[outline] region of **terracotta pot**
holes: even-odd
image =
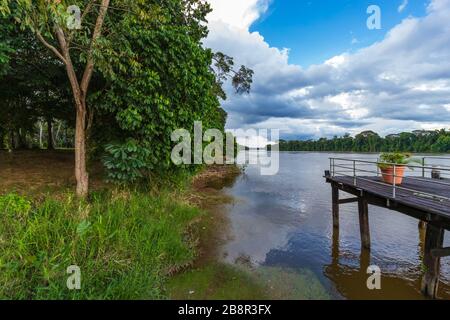
[[[384,182],[392,185],[394,184],[394,166],[391,166],[391,167],[380,169],[382,173],[382,177]],[[406,166],[396,166],[395,179],[395,185],[399,185],[402,184],[405,170]]]

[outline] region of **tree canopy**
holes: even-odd
[[[15,122],[6,111],[0,130],[0,141],[9,141],[18,131],[21,138],[33,135],[38,121],[48,122],[47,135],[52,136],[52,121],[62,121],[66,127],[74,130],[75,166],[78,194],[86,195],[88,188],[87,158],[103,158],[110,179],[122,182],[130,182],[146,176],[152,171],[162,172],[174,169],[170,159],[172,131],[179,128],[193,130],[194,121],[202,121],[204,131],[212,127],[224,131],[226,113],[220,106],[220,99],[227,98],[222,87],[229,79],[238,94],[247,94],[251,88],[253,71],[243,66],[235,70],[233,58],[204,47],[202,41],[208,34],[206,17],[212,8],[204,0],[79,0],[75,1],[55,0],[1,0],[0,5],[2,37],[0,41],[0,75],[2,79],[2,92],[7,93],[1,100],[5,110],[16,110],[21,118]],[[26,128],[18,128],[14,123],[26,124]]]

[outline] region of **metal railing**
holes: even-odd
[[[421,190],[405,187],[398,183],[397,178],[406,178],[413,180],[430,183],[438,185],[445,190],[450,190],[450,157],[430,156],[419,157],[421,164],[414,164],[402,165],[386,162],[343,158],[330,158],[330,173],[331,177],[345,176],[353,178],[353,185],[357,186],[359,181],[364,181],[385,186],[388,184],[383,179],[375,179],[372,177],[390,177],[392,181],[390,184],[392,188],[392,198],[396,199],[398,190],[409,191],[416,195],[439,201],[450,201],[450,197],[435,194]],[[379,165],[391,167],[392,173],[386,171],[382,172]],[[403,174],[399,173],[404,170]]]

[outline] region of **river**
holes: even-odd
[[[278,174],[270,176],[261,176],[259,165],[246,165],[244,174],[224,191],[235,199],[227,207],[229,222],[229,239],[219,247],[221,261],[234,265],[246,265],[279,286],[292,286],[291,290],[281,298],[298,299],[422,299],[420,292],[420,283],[422,271],[421,260],[423,233],[419,231],[417,220],[400,213],[377,207],[370,206],[369,212],[372,252],[361,252],[357,204],[341,205],[339,234],[333,233],[331,209],[331,187],[323,179],[324,170],[329,169],[329,157],[340,157],[376,160],[377,154],[342,154],[324,153],[280,152],[280,168]],[[444,257],[441,261],[441,280],[439,297],[450,300],[450,259]],[[381,290],[369,290],[366,283],[369,276],[366,272],[368,265],[377,265],[381,270]],[[450,246],[449,238],[447,233],[445,239],[446,246]],[[299,288],[295,288],[297,279]]]

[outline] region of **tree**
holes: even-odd
[[[210,69],[215,73],[216,77],[216,82],[215,87],[216,95],[220,97],[224,100],[226,100],[226,94],[223,88],[224,82],[231,78],[232,82],[232,85],[238,94],[249,93],[250,91],[253,80],[254,71],[242,65],[238,71],[233,70],[234,64],[234,59],[231,57],[221,52],[216,52],[218,53],[213,54],[213,60],[214,62]]]
[[[445,153],[450,152],[450,135],[441,135],[438,139],[436,143],[432,146],[432,151],[436,152]]]
[[[64,66],[71,86],[76,112],[75,155],[75,175],[77,183],[76,193],[82,197],[87,196],[89,185],[89,177],[86,165],[86,132],[91,124],[88,116],[89,110],[87,104],[88,91],[95,65],[95,52],[97,44],[102,35],[105,18],[110,4],[110,0],[101,0],[99,6],[95,0],[85,1],[77,1],[77,5],[81,5],[85,8],[84,15],[80,18],[83,25],[83,32],[74,32],[67,24],[69,15],[64,1],[58,0],[17,1],[9,0],[3,0],[0,6],[0,12],[13,17],[19,22],[22,28],[31,30],[40,42],[56,56]],[[82,43],[77,54],[73,53],[74,37]],[[90,23],[85,23],[90,13],[95,13],[94,26],[90,29]],[[83,61],[83,73],[78,69],[81,65]],[[83,74],[80,80],[78,74]]]

